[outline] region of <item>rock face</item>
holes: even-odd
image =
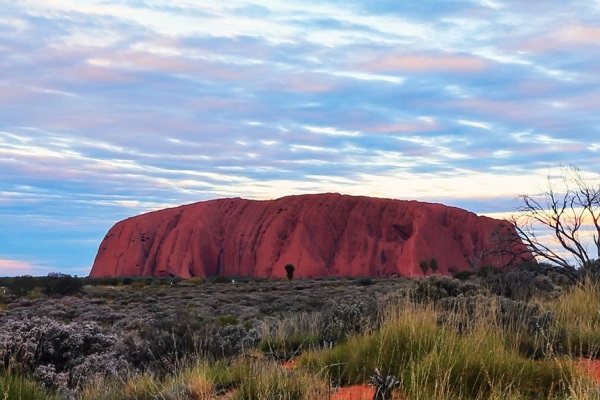
[[[276,200],[255,201],[236,198],[207,201],[149,213],[124,220],[112,227],[100,245],[90,276],[158,276],[203,277],[221,275],[267,277],[285,277],[285,264],[295,265],[294,277],[424,275],[420,263],[437,259],[437,273],[447,274],[485,264],[499,265],[508,260],[506,256],[488,254],[500,247],[499,236],[514,233],[512,226],[505,221],[479,216],[464,210],[439,204],[331,194],[317,194],[284,197]],[[524,250],[522,243],[516,243],[517,250]]]

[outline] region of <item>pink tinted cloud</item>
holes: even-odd
[[[384,133],[406,133],[421,132],[432,131],[438,129],[438,125],[433,123],[431,124],[423,124],[400,123],[396,124],[384,124],[373,126],[368,129],[375,132]]]
[[[15,103],[15,102],[24,101],[27,96],[28,96],[24,90],[15,86],[5,86],[0,88],[0,105],[11,105]]]
[[[480,113],[490,116],[494,116],[501,115],[510,120],[515,121],[531,123],[533,110],[536,108],[532,105],[526,108],[522,102],[517,102],[482,100],[469,100],[460,100],[448,102],[445,105],[450,107],[465,110],[479,114]]]
[[[600,41],[600,26],[593,26],[595,27],[587,26],[576,25],[567,27],[562,31],[566,40],[572,43],[591,44],[598,44]]]
[[[304,93],[321,93],[333,91],[335,87],[333,83],[323,79],[323,75],[313,74],[295,74],[287,76],[281,76],[278,80],[277,87],[272,88],[276,90],[281,89],[293,92]]]
[[[459,55],[442,55],[438,56],[413,54],[411,55],[385,55],[381,57],[367,62],[361,65],[361,68],[372,72],[389,71],[399,71],[416,72],[439,71],[464,72],[475,72],[484,70],[488,68],[488,63],[479,58]]]
[[[70,75],[73,78],[78,81],[82,81],[86,82],[119,84],[132,83],[136,81],[136,79],[132,74],[112,68],[92,65],[88,65],[86,66],[77,67],[71,70]]]
[[[568,25],[557,29],[545,35],[538,35],[517,45],[522,50],[534,53],[547,53],[582,46],[596,46],[600,41],[600,26]]]
[[[186,59],[141,52],[113,52],[107,51],[96,55],[88,54],[88,62],[72,69],[72,75],[84,81],[106,83],[132,83],[140,79],[134,74],[138,71],[151,71],[164,73],[187,74],[197,72],[201,68],[197,64]],[[213,68],[219,72],[214,74],[223,76],[223,72]]]
[[[15,260],[5,259],[0,259],[0,276],[11,275],[17,275],[30,274],[36,269],[35,265],[28,262]]]

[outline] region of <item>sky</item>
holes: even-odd
[[[551,168],[572,163],[588,174],[600,172],[600,0],[491,1],[396,1],[388,0],[304,1],[197,1],[15,0],[0,3],[0,276],[58,273],[87,276],[103,235],[119,220],[156,209],[224,197],[271,199],[294,194],[329,192],[445,203],[485,215],[507,215],[518,205],[517,195],[539,192]]]

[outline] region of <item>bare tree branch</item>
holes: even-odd
[[[562,173],[558,182],[556,178],[549,175],[546,189],[538,195],[520,195],[522,205],[517,209],[511,220],[520,239],[524,243],[528,250],[538,258],[545,260],[571,273],[576,273],[579,268],[594,265],[596,260],[600,258],[600,184],[597,179],[592,181],[586,179],[580,169],[571,166],[562,168]],[[590,250],[590,244],[595,248]]]

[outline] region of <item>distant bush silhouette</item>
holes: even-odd
[[[427,275],[427,272],[429,268],[429,264],[427,260],[422,260],[419,262],[419,266],[423,272],[423,275]]]
[[[463,271],[458,271],[453,274],[452,276],[456,279],[462,280],[463,281],[468,280],[472,277],[476,275],[476,272],[472,270],[461,270]]]
[[[25,296],[36,287],[38,286],[38,280],[31,276],[26,275],[7,279],[6,285],[10,292],[15,295],[20,296]]]
[[[50,295],[56,294],[61,295],[70,295],[78,293],[83,286],[83,280],[77,278],[67,274],[55,273],[51,273],[46,277],[40,279],[43,285],[42,288],[45,294]]]
[[[295,266],[292,264],[286,264],[284,268],[285,268],[286,272],[286,276],[288,280],[292,281],[294,276]]]

